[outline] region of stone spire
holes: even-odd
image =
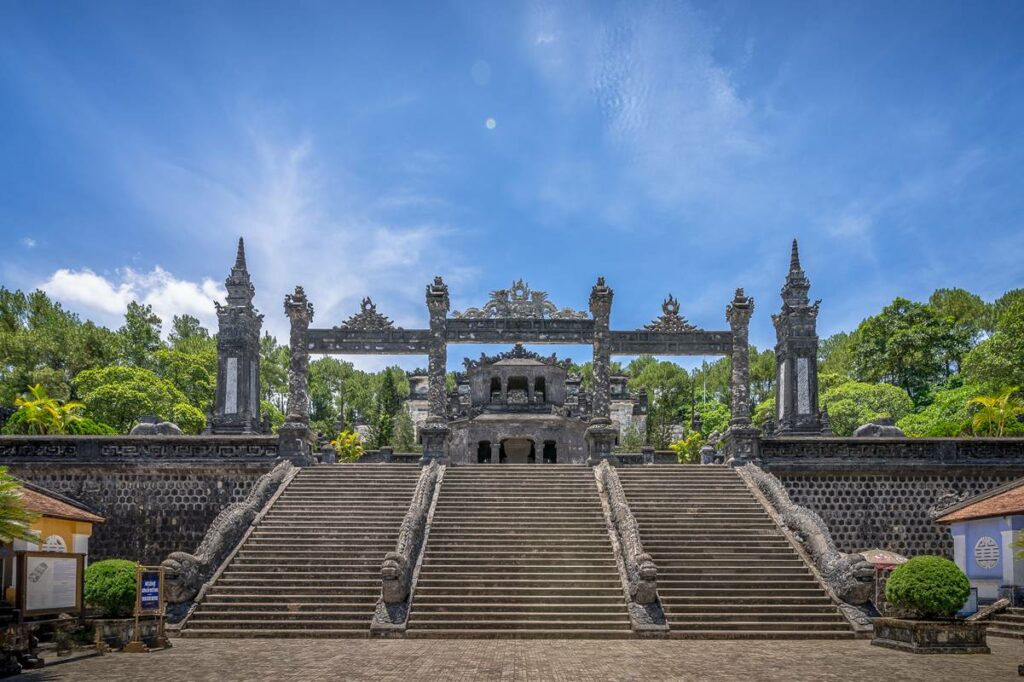
[[[810,283],[801,267],[799,255],[798,241],[793,239],[789,271],[781,293],[785,304],[795,307],[807,306],[809,302],[808,294],[810,287]]]
[[[776,390],[776,416],[779,434],[819,434],[829,427],[823,423],[818,403],[817,368],[818,337],[816,331],[816,322],[820,301],[811,302],[809,296],[810,282],[801,266],[797,240],[793,239],[789,270],[781,292],[782,304],[780,312],[771,317],[777,333],[776,356],[777,373]]]
[[[225,283],[228,294],[226,299],[228,307],[240,307],[251,308],[254,295],[254,290],[246,263],[243,238],[239,238],[235,262]]]
[[[209,428],[214,434],[252,434],[261,430],[259,395],[259,338],[263,318],[253,305],[254,289],[246,263],[243,240],[239,238],[235,262],[225,282],[227,293],[226,304],[215,303],[218,319],[218,370],[214,409]]]

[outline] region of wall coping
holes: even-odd
[[[17,462],[90,462],[144,461],[148,462],[171,461],[267,461],[277,457],[277,436],[273,435],[163,435],[141,436],[123,435],[103,436],[91,435],[73,436],[18,435],[14,436],[0,436],[0,463]]]

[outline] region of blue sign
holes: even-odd
[[[160,601],[160,572],[153,571],[151,572],[142,572],[140,580],[140,610],[145,611],[159,611],[161,606]]]

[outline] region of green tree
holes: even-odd
[[[39,533],[31,529],[31,525],[38,519],[38,515],[26,510],[22,498],[22,487],[19,481],[9,474],[6,466],[0,466],[0,542],[8,543],[15,539],[19,539],[39,543]]]
[[[125,314],[125,324],[117,331],[120,342],[120,357],[123,364],[136,367],[151,368],[153,364],[153,353],[164,345],[161,340],[161,320],[153,311],[151,305],[130,301]]]
[[[39,435],[61,435],[73,432],[73,424],[81,420],[84,405],[78,401],[61,402],[48,396],[46,391],[40,384],[28,387],[29,397],[18,397],[15,404],[18,409],[11,419],[16,423],[23,425],[27,433]]]
[[[278,410],[283,412],[286,408],[288,387],[287,380],[289,361],[289,347],[278,344],[276,338],[265,332],[260,341],[260,373],[261,399],[274,405]]]
[[[701,433],[706,437],[716,431],[722,433],[727,429],[731,416],[731,411],[729,406],[717,401],[708,401],[696,403],[696,411],[700,415],[701,423]]]
[[[177,348],[189,347],[189,343],[185,342],[174,348],[161,348],[154,353],[152,363],[156,374],[172,384],[182,392],[189,403],[204,413],[212,410],[216,391],[217,357],[215,346],[188,353]]]
[[[83,322],[75,315],[64,310],[39,290],[29,294],[0,287],[0,403],[11,406],[28,385],[41,384],[50,396],[64,401],[72,398],[72,379],[81,370],[109,365],[115,361],[118,347],[115,333],[89,322]]]
[[[961,288],[941,288],[935,290],[929,299],[929,305],[939,316],[948,320],[958,327],[963,328],[972,338],[984,331],[992,331],[994,319],[993,314],[993,307],[985,303],[982,298]]]
[[[672,362],[660,361],[649,355],[641,355],[630,362],[626,369],[627,375],[631,377],[628,383],[629,389],[634,392],[644,388],[647,392],[649,403],[647,418],[647,438],[649,443],[656,448],[666,448],[670,443],[672,426],[688,421],[692,390],[692,379],[685,369]]]
[[[854,378],[853,336],[849,333],[839,332],[819,342],[818,360],[819,392],[824,392],[825,388],[820,385],[821,379],[824,375],[833,375],[839,378],[838,383],[844,383]]]
[[[196,341],[208,342],[212,339],[208,330],[202,326],[198,318],[187,314],[179,316],[172,316],[171,330],[168,336],[168,342],[173,349],[183,345],[190,346]]]
[[[879,314],[863,321],[853,336],[851,350],[855,377],[862,382],[884,382],[903,388],[915,401],[925,402],[933,388],[955,372],[963,356],[970,348],[971,336],[950,321],[938,316],[931,307],[898,297]]]
[[[85,407],[86,415],[97,421],[111,425],[122,433],[126,433],[144,416],[155,416],[165,420],[174,420],[176,406],[180,404],[188,405],[188,400],[179,389],[150,370],[137,367],[113,366],[81,372],[75,379],[75,389]],[[179,425],[185,430],[196,432],[194,422],[186,426]],[[177,409],[180,414],[187,414],[182,407]]]
[[[896,423],[908,437],[952,437],[970,434],[973,415],[978,409],[970,401],[982,393],[982,388],[969,384],[944,389],[936,392],[931,403],[919,411],[905,416]]]
[[[999,392],[1007,387],[1024,385],[1024,296],[1013,298],[1008,294],[1002,298],[1010,297],[1007,301],[996,306],[1000,314],[993,334],[968,353],[963,362],[963,372],[969,382],[980,385],[992,393]]]
[[[971,403],[980,408],[974,416],[972,427],[975,433],[993,437],[1003,437],[1008,429],[1019,425],[1019,417],[1024,415],[1024,404],[1021,400],[1018,387],[1009,387],[997,395],[979,396],[971,399]]]
[[[755,407],[752,419],[755,426],[764,431],[769,421],[774,421],[776,412],[776,399],[772,397],[761,402]]]
[[[904,389],[888,384],[870,384],[859,382],[847,382],[828,391],[822,397],[823,405],[827,407],[833,433],[838,436],[850,436],[858,426],[880,418],[893,418],[898,420],[909,414],[913,408],[913,402]]]
[[[396,451],[403,452],[412,452],[416,449],[415,428],[410,415],[407,409],[399,409],[394,421],[394,440],[393,444]]]
[[[336,450],[338,460],[341,462],[355,462],[364,454],[364,450],[359,440],[358,434],[350,431],[344,431],[339,433],[338,437],[330,442]]]
[[[751,396],[752,404],[758,404],[774,396],[774,390],[776,378],[776,360],[774,351],[769,349],[760,351],[753,344],[749,348],[749,369]]]

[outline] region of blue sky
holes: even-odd
[[[597,274],[616,290],[613,327],[636,328],[658,315],[664,294],[674,293],[691,321],[707,329],[726,328],[723,309],[738,285],[757,298],[751,341],[762,347],[775,343],[769,315],[777,310],[791,239],[798,236],[813,295],[824,299],[819,325],[822,336],[851,327],[898,295],[922,299],[938,286],[963,286],[989,299],[1024,283],[1024,2],[690,3],[236,3],[8,2],[0,6],[0,281],[8,287],[42,287],[84,316],[115,326],[128,299],[146,300],[165,316],[188,311],[209,323],[240,234],[245,236],[260,309],[271,332],[286,337],[283,295],[303,283],[316,307],[316,326],[333,326],[352,313],[367,293],[403,327],[424,326],[423,286],[437,273],[449,282],[455,309],[484,303],[489,292],[522,277],[560,306],[583,308]]]

